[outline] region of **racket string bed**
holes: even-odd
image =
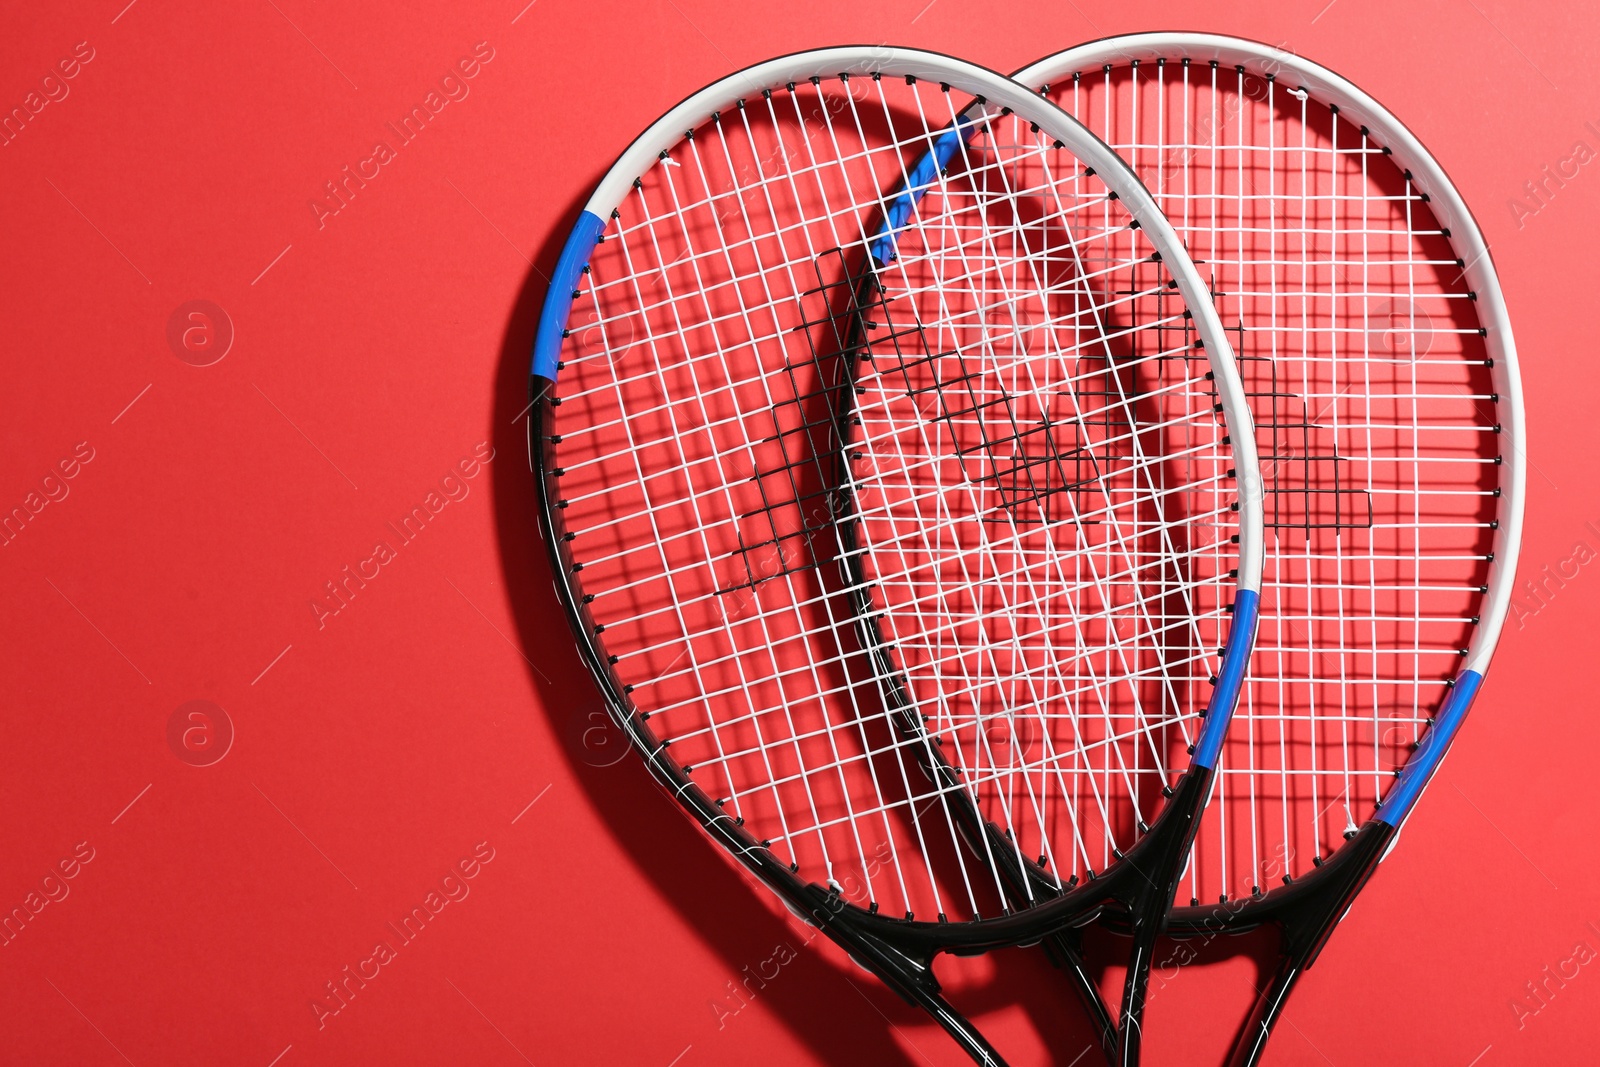
[[[810,490],[803,490],[796,479],[796,469],[806,461],[797,462],[781,455],[775,464],[754,471],[752,480],[764,499],[761,510],[738,516],[743,521],[763,515],[766,520],[757,537],[747,539],[742,531],[736,531],[743,581],[716,591],[725,595],[742,586],[753,591],[758,583],[756,567],[765,567],[770,573],[764,574],[761,580],[792,576],[796,567],[814,568],[821,565],[814,557],[814,547],[800,543],[826,531],[829,521],[825,518],[801,523],[797,528],[781,534],[774,522],[776,509],[765,499],[771,478],[780,478],[787,483],[782,501],[787,506],[798,505],[803,509],[809,507],[820,511],[825,494],[820,481]],[[809,337],[819,323],[828,327],[823,333],[833,335],[826,339],[836,352],[843,342],[839,317],[835,314],[819,318],[814,316],[797,324],[797,330]],[[820,285],[802,294],[802,305],[807,297],[821,297],[825,301],[831,289],[843,288],[851,292],[856,284],[846,273],[833,273],[839,280],[830,285]],[[776,440],[780,443],[785,434],[803,434],[817,431],[816,418],[791,427],[774,426],[775,436],[757,444],[771,445]],[[961,257],[964,246],[975,240],[983,240],[982,227],[976,227],[979,237],[973,238],[957,230],[954,240],[941,249],[941,255]],[[815,396],[803,394],[796,398],[803,404],[811,399],[821,399],[823,411],[836,405],[828,399],[829,390],[837,385],[812,390]],[[763,754],[763,773],[770,773],[771,759],[767,754],[769,747],[759,736],[754,751]],[[969,679],[965,696],[969,699],[983,684]],[[673,325],[679,333],[684,332],[685,324],[681,314],[674,317]],[[708,408],[702,398],[696,405],[696,412],[709,416]],[[785,368],[785,373],[792,376],[809,368],[797,368],[792,364]],[[840,250],[832,252],[832,257],[840,262],[835,267],[843,265],[844,253]],[[806,782],[808,775],[800,774],[782,780]],[[762,630],[762,638],[768,642],[774,637],[771,628]],[[685,456],[675,467],[686,469],[692,465]],[[968,279],[958,276],[947,280],[947,284],[959,284]],[[832,659],[842,665],[849,657],[837,653]],[[697,523],[703,527],[707,521],[706,515],[697,513]],[[891,345],[898,339],[892,333],[883,339]],[[1091,421],[1104,414],[1090,411],[1087,416]],[[835,759],[829,761],[829,766],[838,766],[843,761]],[[658,378],[667,368],[659,366],[655,370]],[[630,445],[636,449],[640,447],[640,441],[630,440]],[[752,557],[765,553],[765,561],[757,561]],[[874,806],[877,811],[885,810],[885,805],[881,802]],[[812,363],[823,357],[812,351]],[[914,373],[914,368],[903,368],[901,374]],[[681,200],[677,207],[677,215],[684,213]],[[947,620],[942,624],[946,629],[956,624]],[[748,720],[759,731],[755,716]],[[709,729],[714,734],[717,725],[712,720]],[[718,752],[719,758],[726,760],[726,750]],[[1013,565],[1011,578],[1015,580],[1017,568]],[[936,353],[923,358],[931,360],[938,357]],[[713,321],[706,324],[715,328],[719,323]],[[1012,471],[1020,477],[1025,471]],[[902,270],[907,260],[902,256]],[[927,569],[932,565],[924,564],[922,569]],[[820,282],[822,268],[818,266]],[[654,531],[659,538],[661,530]],[[861,442],[870,446],[874,442]],[[872,309],[871,314],[882,309]],[[652,239],[652,245],[660,243]],[[947,520],[946,526],[954,524]],[[937,389],[936,385],[927,388]]]
[[[1195,901],[1262,892],[1265,885],[1312,870],[1377,803],[1460,667],[1485,577],[1497,492],[1476,474],[1501,462],[1483,402],[1495,398],[1478,323],[1457,318],[1474,298],[1424,194],[1401,175],[1366,130],[1309,94],[1238,66],[1175,60],[1109,65],[1057,84],[1053,94],[1140,170],[1195,255],[1235,346],[1256,426],[1267,540],[1261,639],[1217,788],[1226,801],[1212,806],[1188,881]]]
[[[925,1007],[979,1062],[1000,1062],[987,1043],[939,996],[932,957],[1050,939],[1067,962],[1108,1052],[1117,1033],[1067,934],[1112,899],[1144,917],[1141,952],[1166,904],[1145,887],[1175,880],[1252,637],[1262,534],[1259,503],[1240,491],[1255,475],[1253,441],[1227,336],[1171,226],[1116,156],[1036,95],[991,73],[927,53],[838,49],[772,61],[702,91],[649,129],[603,180],[563,251],[535,340],[529,439],[558,592],[611,712],[667,791],[736,860],[908,999]]]
[[[1255,1064],[1292,988],[1388,848],[1451,743],[1478,689],[1504,623],[1519,546],[1524,476],[1522,410],[1514,344],[1489,250],[1457,191],[1418,140],[1378,103],[1334,73],[1279,49],[1214,34],[1134,34],[1069,49],[1018,72],[1129,159],[1188,246],[1230,339],[1254,420],[1266,538],[1259,639],[1191,856],[1171,928],[1182,937],[1277,926],[1283,955],[1232,1050],[1233,1067]]]

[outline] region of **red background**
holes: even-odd
[[[1593,163],[1519,218],[1509,201],[1582,142],[1600,150],[1600,95],[1591,66],[1600,10],[1472,0],[1224,4],[1203,15],[1146,0],[968,4],[958,0],[753,6],[693,0],[381,3],[99,1],[8,10],[0,37],[0,112],[9,113],[85,40],[94,55],[0,150],[5,389],[0,390],[0,512],[57,495],[1,546],[0,913],[55,895],[0,950],[0,1061],[7,1063],[331,1063],[950,1064],[960,1059],[936,1028],[780,915],[724,863],[587,717],[597,708],[547,581],[518,418],[541,278],[589,187],[636,131],[689,91],[753,61],[812,45],[878,41],[948,50],[1005,71],[1087,38],[1145,29],[1194,27],[1279,43],[1342,72],[1395,110],[1432,148],[1480,215],[1515,319],[1530,418],[1525,580],[1600,545],[1595,343],[1587,322],[1600,185]],[[1600,906],[1591,761],[1600,733],[1587,671],[1600,630],[1600,567],[1575,564],[1520,601],[1472,720],[1406,833],[1294,998],[1267,1062],[1513,1064],[1589,1059],[1599,990]],[[957,998],[1018,1064],[1070,1061],[1084,1043],[1076,1009],[1032,953],[950,967]],[[1248,1000],[1249,961],[1220,958],[1172,977],[1150,1008],[1149,1062],[1214,1062]],[[482,41],[493,54],[451,104],[334,215],[308,206]],[[495,457],[335,615],[309,606],[483,441]],[[191,299],[219,305],[235,333],[224,359],[202,368],[177,357],[167,323]],[[222,759],[203,767],[179,759],[168,721],[192,699],[219,705],[236,735]],[[464,860],[475,874],[409,944],[389,930]],[[401,947],[342,1007],[325,988],[382,939]],[[786,944],[799,955],[742,1004],[729,990]],[[46,484],[82,441],[94,457]]]

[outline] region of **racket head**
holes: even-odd
[[[874,591],[940,562],[937,552],[886,567],[884,544],[904,543],[912,520],[893,517],[893,501],[909,497],[871,464],[886,457],[894,477],[964,460],[951,435],[920,450],[858,448],[896,436],[870,420],[904,409],[907,392],[882,383],[958,361],[960,346],[932,339],[941,330],[976,329],[991,356],[998,339],[1013,372],[1030,362],[1013,314],[986,322],[982,269],[953,268],[967,286],[953,307],[939,304],[967,220],[998,229],[1015,265],[1051,261],[1053,245],[1033,243],[1051,217],[1018,219],[1019,193],[1006,184],[1010,152],[1076,160],[1076,169],[1038,184],[1061,218],[1082,217],[1089,203],[1109,221],[1082,225],[1127,252],[1067,269],[1059,286],[1030,282],[1030,293],[1059,301],[1095,273],[1161,271],[1161,279],[1114,296],[1129,305],[1167,300],[1168,328],[1187,332],[1188,387],[1208,398],[1185,416],[1209,435],[1207,491],[1239,498],[1210,520],[1228,524],[1216,547],[1235,556],[1206,577],[1211,633],[1222,667],[1206,724],[1191,736],[1197,762],[1215,756],[1251,640],[1261,553],[1260,501],[1227,488],[1254,470],[1253,438],[1226,337],[1176,236],[1124,163],[1064,114],[1000,75],[936,54],[880,47],[823,49],[758,64],[692,95],[642,134],[598,185],[561,253],[535,335],[529,444],[558,594],[613,716],[664,787],[729,853],[813,924],[894,932],[922,953],[1017,943],[1096,908],[1101,891],[1057,874],[1030,910],[1016,911],[1005,830],[919,717],[938,713],[936,697],[900,703],[892,692],[915,673],[868,609],[850,569],[866,557]],[[950,177],[918,166],[962,120],[1005,124],[1007,135],[963,141]],[[1106,339],[1108,326],[1066,311],[1043,325]],[[876,509],[878,529],[842,505],[844,498]],[[859,554],[840,530],[848,526],[877,546]],[[863,836],[860,795],[881,832]],[[983,510],[1015,511],[998,488]],[[1075,535],[1077,524],[1058,519],[1038,527]],[[850,332],[886,334],[851,349]],[[1144,319],[1123,308],[1123,334]],[[759,374],[735,373],[734,360],[752,361]],[[736,475],[720,468],[730,453],[740,457]],[[986,775],[999,782],[1015,769],[995,766]],[[1108,499],[1114,478],[1093,476]]]
[[[1065,106],[1128,158],[1187,242],[1232,334],[1257,425],[1268,536],[1259,643],[1186,882],[1193,906],[1173,912],[1175,931],[1254,925],[1305,893],[1340,849],[1373,839],[1358,824],[1400,828],[1450,746],[1476,694],[1507,617],[1520,542],[1525,481],[1524,417],[1515,343],[1488,245],[1456,188],[1421,142],[1373,98],[1326,68],[1265,44],[1204,33],[1153,33],[1110,38],[1049,56],[1015,76]],[[1297,450],[1283,440],[1292,431],[1303,437]]]

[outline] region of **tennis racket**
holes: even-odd
[[[1003,1062],[987,1040],[941,996],[933,959],[1050,939],[1071,946],[1070,931],[1113,905],[1132,918],[1142,972],[1170,901],[1239,688],[1255,629],[1262,531],[1253,433],[1226,335],[1177,236],[1123,162],[1052,104],[999,75],[940,55],[887,48],[833,48],[763,62],[696,93],[644,132],[600,182],[561,252],[537,329],[530,385],[529,448],[558,595],[609,711],[665,791],[744,869],[908,1001],[927,1010],[978,1063]],[[1080,967],[1073,972],[1087,1004],[1096,994]]]
[[[1290,993],[1388,850],[1450,747],[1480,687],[1507,611],[1519,545],[1524,493],[1523,411],[1512,335],[1488,247],[1458,192],[1416,138],[1376,101],[1328,70],[1265,44],[1209,35],[1164,33],[1107,39],[1062,52],[1015,75],[1073,113],[1128,160],[1180,233],[1208,285],[1233,342],[1257,430],[1267,537],[1259,642],[1217,771],[1213,801],[1204,817],[1170,928],[1175,936],[1204,939],[1269,925],[1280,933],[1281,963],[1266,979],[1231,1056],[1234,1066],[1256,1064]]]

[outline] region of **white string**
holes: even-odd
[[[1259,639],[1186,880],[1195,899],[1245,893],[1269,874],[1299,876],[1340,843],[1343,832],[1369,816],[1458,671],[1478,607],[1498,495],[1479,473],[1497,463],[1493,403],[1475,308],[1446,235],[1421,195],[1382,148],[1319,98],[1300,89],[1281,95],[1270,77],[1191,77],[1187,61],[1181,78],[1144,77],[1129,63],[1048,93],[1134,164],[1190,248],[1233,337],[1255,416],[1266,484],[1267,552]]]
[[[958,114],[958,102],[936,87],[855,78],[782,89],[704,127],[648,172],[609,224],[576,296],[554,408],[560,518],[601,647],[669,760],[796,872],[891,912],[976,917],[1035,894],[1008,873],[1038,861],[1055,885],[1104,867],[1138,838],[1193,738],[1224,627],[1235,527],[1229,454],[1206,369],[1164,268],[1100,181],[1016,117],[985,117],[922,196],[864,317],[873,322],[850,383],[840,347],[856,326],[851,294],[889,197]],[[840,389],[855,389],[846,441],[839,440]],[[827,510],[846,488],[856,518],[841,524]],[[870,597],[877,630],[860,616],[859,599]],[[965,811],[991,827],[973,836]]]

